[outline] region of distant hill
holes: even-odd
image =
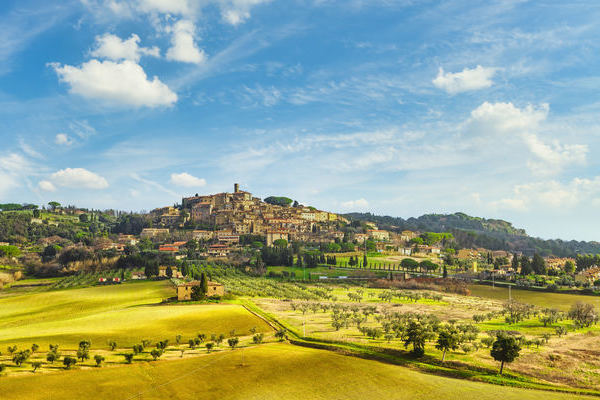
[[[494,250],[516,251],[531,254],[536,252],[546,256],[553,255],[559,257],[573,257],[577,254],[600,254],[600,243],[596,242],[552,240],[546,240],[528,236],[525,230],[516,228],[509,222],[502,220],[473,217],[463,213],[445,214],[427,214],[416,218],[412,217],[407,219],[387,216],[377,216],[370,213],[349,213],[342,215],[351,220],[370,221],[375,223],[381,228],[393,231],[411,230],[415,231],[452,232],[455,237],[457,246],[462,248],[477,247],[482,247]]]

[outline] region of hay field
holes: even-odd
[[[463,400],[530,400],[542,398],[546,400],[572,400],[587,397],[491,385],[424,374],[402,367],[341,355],[326,351],[281,344],[266,344],[246,349],[229,350],[200,357],[169,361],[143,362],[125,366],[82,369],[49,374],[33,374],[6,379],[0,378],[0,393],[6,398],[11,400],[60,398],[65,400],[86,398],[118,400],[135,399],[153,400],[162,399],[251,399],[269,400],[274,399],[298,400],[311,399],[372,399],[419,400],[459,398]]]

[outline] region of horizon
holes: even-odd
[[[213,193],[231,190],[229,182],[238,182],[257,197],[283,196],[335,213],[364,212],[403,218],[460,212],[481,218],[506,220],[535,238],[600,241],[595,223],[600,217],[600,161],[592,156],[600,150],[599,33],[600,4],[589,1],[576,4],[516,2],[472,3],[458,0],[441,4],[376,1],[254,1],[72,0],[51,5],[40,0],[10,1],[0,4],[0,23],[6,38],[0,46],[0,118],[4,145],[0,153],[0,201],[41,204],[51,201],[98,209],[145,210],[179,202],[184,192]]]

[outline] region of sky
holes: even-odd
[[[146,210],[181,202],[181,196],[232,191],[234,181],[260,198],[280,194],[332,212],[368,212],[405,218],[430,213],[464,212],[476,216],[504,219],[538,237],[600,241],[600,159],[600,23],[600,3],[594,0],[564,1],[258,0],[2,0],[0,8],[0,202],[45,204],[50,201],[99,209]]]

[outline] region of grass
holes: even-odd
[[[511,294],[512,298],[521,302],[530,304],[546,308],[554,308],[565,311],[569,309],[571,305],[580,302],[595,304],[596,307],[600,307],[600,297],[583,295],[534,291],[519,289],[511,289]],[[509,297],[509,288],[495,287],[483,285],[469,285],[472,296],[475,296],[494,299],[496,300],[507,301]]]
[[[251,328],[255,326],[261,331],[269,331],[268,325],[239,306],[232,304],[194,304],[160,305],[161,300],[174,295],[174,289],[165,281],[131,283],[112,286],[42,292],[15,296],[0,299],[0,347],[3,351],[7,345],[15,345],[25,349],[36,343],[45,351],[50,343],[60,344],[61,348],[72,349],[83,339],[91,340],[93,348],[107,348],[107,340],[114,340],[122,347],[128,347],[138,343],[143,339],[154,341],[168,339],[172,342],[177,334],[192,338],[198,333],[227,333],[233,329],[243,335],[248,335]]]
[[[526,400],[543,398],[549,400],[567,400],[585,398],[580,396],[498,386],[425,374],[410,369],[369,360],[345,356],[326,351],[283,344],[269,344],[241,350],[225,351],[200,357],[160,362],[141,362],[131,365],[82,370],[65,371],[52,374],[30,374],[8,379],[0,378],[0,391],[4,397],[15,400],[26,399],[47,399],[50,393],[53,398],[70,399],[92,398],[97,399],[123,399],[142,398],[146,400],[170,398],[185,399],[312,399],[418,399],[452,398],[486,400],[498,399],[507,400]]]

